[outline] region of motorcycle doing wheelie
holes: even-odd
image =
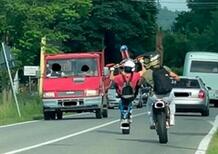
[[[159,136],[159,143],[166,143],[168,142],[168,138],[167,127],[171,126],[170,125],[170,109],[168,103],[162,99],[156,99],[156,100],[152,105],[153,119],[155,124],[155,128],[158,136]]]

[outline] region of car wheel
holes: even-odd
[[[206,109],[201,112],[202,117],[203,116],[209,116],[209,108]]]

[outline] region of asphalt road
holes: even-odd
[[[157,135],[155,131],[149,129],[148,122],[148,118],[145,112],[145,108],[132,110],[134,116],[130,135],[123,135],[119,127],[119,114],[117,109],[113,109],[109,110],[109,117],[105,119],[95,119],[95,113],[90,113],[80,114],[65,118],[62,120],[46,121],[42,120],[6,127],[0,127],[0,153],[42,154],[120,154],[194,154],[203,137],[206,136],[212,127],[211,122],[213,122],[215,117],[218,112],[218,108],[211,107],[209,117],[203,117],[198,114],[194,114],[180,113],[176,115],[176,125],[168,129],[169,135],[169,142],[166,144],[159,144]]]

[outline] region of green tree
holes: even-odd
[[[38,63],[38,59],[40,46],[40,41],[41,37],[46,36],[48,39],[61,41],[71,37],[74,34],[66,32],[67,25],[73,25],[74,21],[83,16],[87,15],[89,10],[91,6],[91,0],[58,0],[49,1],[35,0],[6,0],[1,0],[0,3],[1,8],[0,15],[1,20],[0,23],[1,29],[0,27],[1,40],[4,41],[11,46],[13,46],[18,60],[20,61],[21,65],[29,65]],[[64,30],[63,27],[66,27]]]
[[[156,5],[155,1],[145,2],[140,2],[125,0],[100,0],[102,1],[97,0],[93,0],[93,8],[90,14],[92,14],[84,19],[82,23],[84,31],[84,42],[90,42],[84,44],[85,49],[100,49],[104,46],[103,41],[104,36],[106,35],[111,37],[111,42],[108,43],[112,46],[115,44],[119,47],[122,44],[126,44],[131,49],[135,51],[135,54],[140,54],[146,50],[154,50],[155,42],[155,36],[157,27],[156,22],[156,13],[157,15]],[[117,51],[116,46],[109,49],[111,57],[118,57],[120,53]],[[114,50],[116,50],[116,54]]]

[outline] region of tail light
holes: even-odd
[[[198,98],[203,99],[205,98],[205,92],[202,90],[200,90],[198,96]]]

